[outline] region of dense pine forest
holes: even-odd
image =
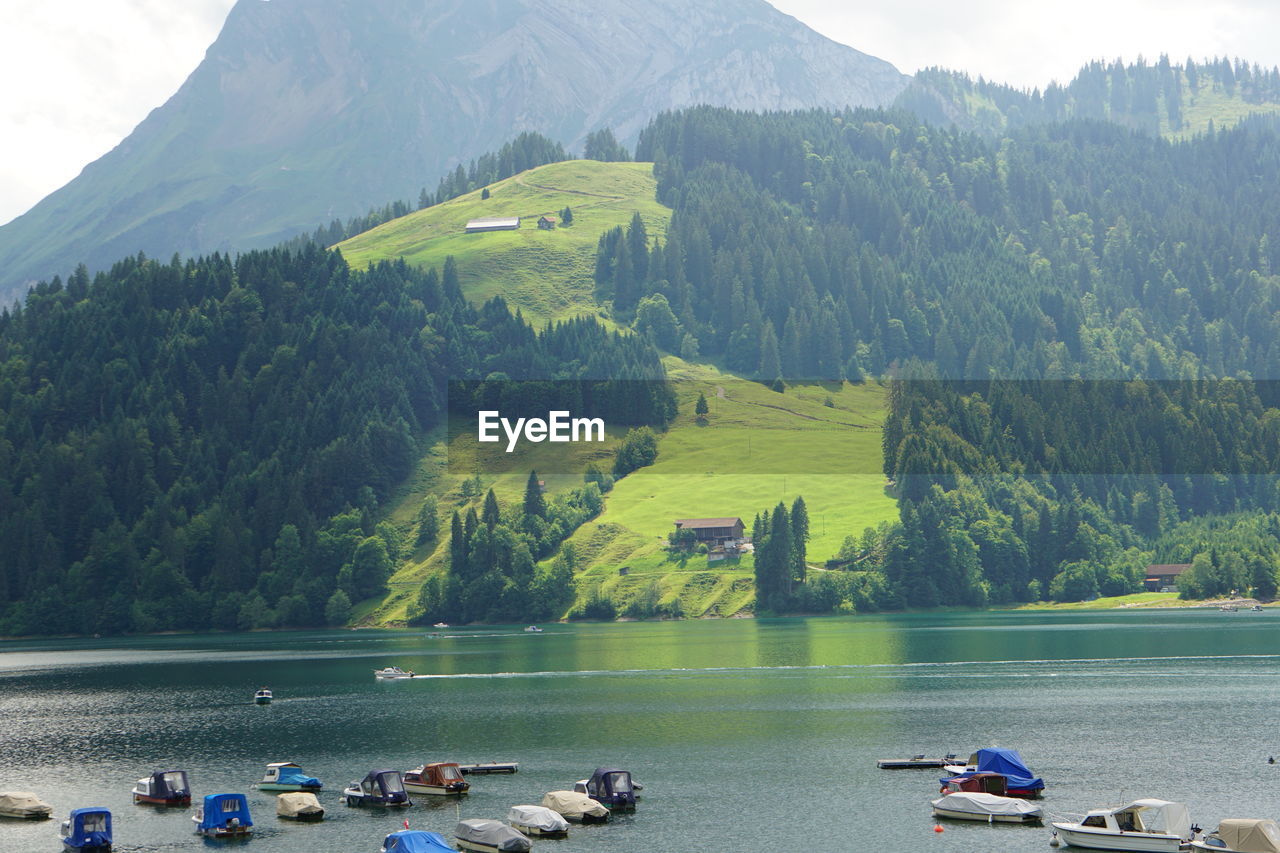
[[[451,260],[441,272],[385,263],[364,272],[351,271],[339,254],[314,247],[163,263],[137,256],[91,278],[86,271],[36,287],[20,309],[0,312],[0,634],[76,633],[342,624],[354,603],[379,593],[407,544],[377,510],[417,461],[421,436],[443,418],[447,378],[605,379],[628,375],[661,389],[662,367],[648,344],[582,319],[534,331],[498,298],[476,308],[463,298]],[[652,423],[669,419],[670,400],[658,393],[625,403],[625,417],[647,419],[638,409],[653,400]],[[533,528],[515,533],[516,544],[541,555],[546,537]],[[599,413],[612,418],[611,397],[597,401]]]

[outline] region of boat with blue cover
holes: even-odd
[[[441,834],[435,832],[412,830],[404,830],[386,835],[380,853],[458,853]]]
[[[988,748],[979,750],[970,757],[969,765],[963,767],[947,767],[951,775],[939,781],[946,787],[953,782],[966,779],[978,773],[991,773],[1005,776],[1007,796],[1036,799],[1041,797],[1045,784],[1043,780],[1032,773],[1016,750],[1001,748]]]
[[[71,811],[69,817],[61,824],[61,837],[65,849],[69,851],[80,851],[84,853],[104,853],[111,850],[113,842],[111,812],[104,808],[79,808]]]
[[[629,771],[612,768],[601,767],[596,769],[589,779],[581,781],[575,785],[575,789],[595,800],[612,811],[634,811],[636,807],[636,787],[633,782]]]
[[[207,794],[192,816],[198,834],[214,839],[241,838],[251,835],[253,823],[245,795],[237,793]]]
[[[363,780],[351,782],[343,792],[343,800],[348,806],[365,807],[397,807],[413,805],[404,786],[401,772],[394,770],[375,770],[369,772]]]
[[[268,764],[263,778],[256,786],[259,790],[296,792],[301,791],[318,791],[324,786],[318,779],[304,775],[301,766],[292,762],[276,762]]]

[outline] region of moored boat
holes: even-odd
[[[403,785],[408,792],[436,795],[457,795],[466,793],[471,785],[463,779],[458,764],[450,762],[435,762],[422,765],[403,774]]]
[[[1271,819],[1223,819],[1217,829],[1193,841],[1189,846],[1192,850],[1216,851],[1216,853],[1280,853],[1280,824]]]
[[[456,848],[452,847],[444,837],[438,833],[425,831],[407,830],[402,830],[385,836],[380,853],[456,853]]]
[[[961,791],[987,793],[1002,796],[1008,796],[1006,777],[1000,774],[987,772],[973,772],[964,775],[941,779],[940,793],[947,794]]]
[[[245,795],[236,793],[207,794],[192,816],[198,834],[210,838],[221,839],[246,837],[251,834],[253,824]]]
[[[454,833],[458,845],[462,850],[478,851],[478,853],[522,853],[530,850],[532,845],[528,837],[511,827],[496,820],[476,819],[469,819],[457,822]]]
[[[482,762],[478,763],[459,764],[459,769],[462,774],[470,775],[516,773],[519,769],[519,762]]]
[[[313,777],[306,776],[298,764],[291,762],[276,762],[267,764],[263,779],[256,786],[259,790],[268,791],[319,791],[323,786],[319,780]]]
[[[79,808],[71,811],[67,820],[63,821],[61,827],[61,838],[65,849],[69,851],[104,853],[111,850],[113,842],[111,812],[104,808]]]
[[[389,666],[374,671],[375,677],[382,679],[394,679],[413,678],[415,674],[413,671],[406,671],[397,666]]]
[[[1067,845],[1091,849],[1117,851],[1164,851],[1175,853],[1193,839],[1194,833],[1186,804],[1154,799],[1140,799],[1119,807],[1090,810],[1079,822],[1053,822],[1052,826],[1057,836]]]
[[[286,792],[278,795],[276,811],[278,817],[287,819],[303,821],[317,821],[323,819],[325,812],[314,792]]]
[[[560,790],[547,793],[540,804],[559,814],[567,820],[586,824],[608,822],[611,812],[597,801],[583,793],[575,791]]]
[[[977,772],[997,773],[1005,777],[1008,796],[1033,799],[1041,797],[1045,784],[1043,779],[1034,776],[1016,750],[1000,748],[986,748],[977,751],[971,755],[968,765],[960,767],[949,766],[943,769],[954,778],[967,776]]]
[[[590,778],[576,783],[575,789],[597,801],[612,811],[634,811],[636,807],[636,795],[630,772],[614,768],[601,767],[596,769]]]
[[[928,758],[923,754],[917,754],[908,759],[877,759],[877,768],[882,769],[942,768],[955,762],[957,755],[949,754],[941,758]]]
[[[1039,823],[1043,815],[1041,807],[1021,799],[982,793],[958,792],[945,795],[932,803],[934,817],[988,822],[1017,823]]]
[[[263,687],[256,692],[254,698],[255,704],[263,705],[272,703],[273,698],[273,694],[271,690],[265,687]]]
[[[170,806],[185,806],[191,804],[191,790],[186,770],[168,770],[166,771],[154,771],[150,776],[137,780],[132,792],[134,802]]]
[[[52,807],[40,800],[36,794],[30,792],[16,791],[0,792],[0,817],[36,820],[47,819],[51,817]]]
[[[342,799],[348,806],[397,807],[412,805],[404,786],[401,772],[393,770],[375,770],[369,772],[363,780],[351,782],[344,791]]]
[[[530,805],[515,805],[508,811],[507,820],[515,829],[529,836],[536,836],[560,838],[567,836],[569,827],[567,820],[556,812],[544,806]]]

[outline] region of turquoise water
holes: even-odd
[[[431,631],[352,631],[0,643],[0,789],[33,790],[55,807],[55,822],[0,822],[0,853],[58,850],[57,823],[71,808],[101,804],[113,810],[119,851],[178,851],[218,845],[193,836],[189,810],[134,806],[128,794],[134,779],[157,767],[189,769],[196,794],[248,791],[257,831],[247,850],[376,852],[384,835],[402,826],[450,833],[458,816],[502,819],[512,803],[537,803],[547,790],[569,787],[601,763],[628,768],[646,787],[637,812],[605,826],[574,827],[568,840],[533,843],[557,851],[706,851],[874,849],[892,851],[1045,850],[1051,833],[1045,828],[951,824],[935,835],[928,801],[938,795],[936,772],[876,770],[876,758],[968,751],[993,744],[1017,748],[1048,785],[1044,808],[1057,815],[1149,795],[1188,802],[1195,821],[1210,828],[1222,817],[1280,817],[1280,766],[1265,761],[1280,752],[1280,612],[1144,612],[951,614],[799,620],[738,620],[550,626],[540,635],[516,627]],[[472,777],[473,792],[459,802],[416,794],[412,809],[387,812],[348,809],[337,802],[342,786],[373,768],[406,769],[430,760],[519,760],[518,775]],[[294,760],[325,782],[323,824],[293,824],[276,819],[271,795],[249,790],[268,761]],[[422,674],[411,681],[377,682],[371,671],[391,663]],[[253,706],[253,692],[264,684],[276,691],[273,705]]]

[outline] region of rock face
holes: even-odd
[[[138,251],[157,256],[262,247],[337,217],[348,217],[397,198],[410,199],[450,169],[526,130],[536,130],[575,148],[590,130],[611,126],[620,139],[631,141],[648,119],[662,110],[703,103],[753,110],[878,105],[889,103],[908,81],[888,63],[835,43],[757,0],[257,0],[239,0],[202,63],[168,102],[151,113],[124,142],[0,232],[0,301],[9,302],[34,280],[64,274],[82,260],[93,268]]]

